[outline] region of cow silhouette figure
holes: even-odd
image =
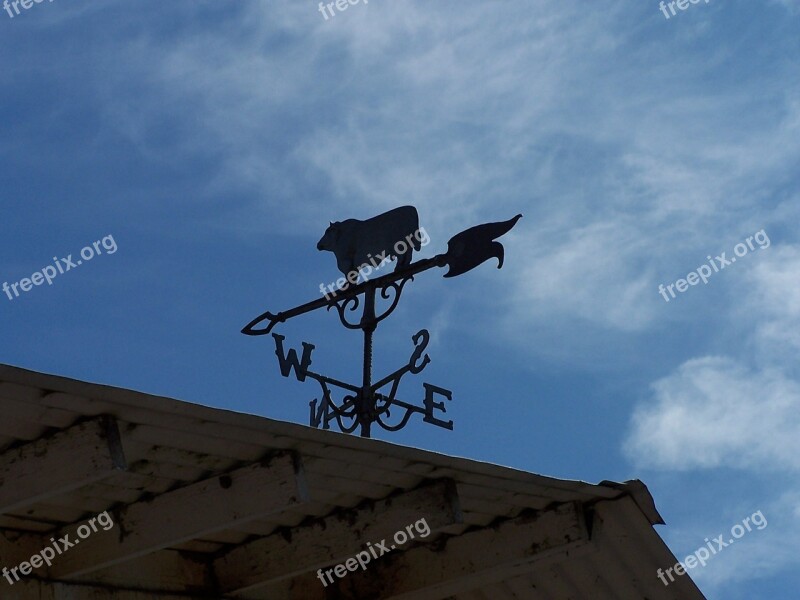
[[[345,275],[358,270],[371,263],[377,265],[387,258],[396,259],[395,271],[410,264],[414,250],[420,250],[422,237],[420,233],[417,209],[412,206],[401,206],[366,220],[348,219],[343,221],[331,222],[317,245],[318,250],[331,252],[335,254],[338,269]]]

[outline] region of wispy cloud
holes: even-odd
[[[541,0],[525,5],[387,3],[360,6],[326,23],[310,5],[285,3],[280,10],[252,2],[235,7],[221,28],[198,30],[192,36],[139,38],[122,53],[131,69],[105,84],[107,115],[141,150],[171,161],[198,154],[209,157],[215,166],[197,183],[200,198],[238,190],[250,199],[235,212],[237,229],[244,232],[271,228],[279,219],[285,231],[318,230],[320,213],[362,218],[399,204],[416,203],[428,230],[443,237],[485,218],[505,218],[523,207],[532,241],[516,251],[527,263],[516,285],[513,317],[532,326],[555,313],[621,332],[646,330],[657,317],[657,297],[651,290],[660,278],[691,269],[690,258],[710,251],[709,240],[741,229],[744,216],[764,195],[771,181],[785,179],[800,155],[797,103],[785,89],[760,83],[758,99],[736,79],[707,86],[708,69],[736,59],[734,46],[719,46],[707,60],[684,60],[694,48],[662,53],[662,37],[675,29],[641,22],[647,14],[621,1],[591,12],[582,3]],[[168,145],[152,137],[155,119],[177,122],[183,134]],[[771,67],[787,76],[769,81],[789,81],[799,68],[788,62]],[[647,42],[637,39],[644,27],[660,26]],[[146,90],[133,100],[131,86]]]
[[[800,348],[800,277],[800,246],[792,245],[785,245],[776,249],[774,253],[757,262],[749,273],[749,292],[741,306],[735,313],[736,318],[748,317],[755,320],[754,340],[758,347],[758,353],[762,360],[781,361],[793,356]]]
[[[705,357],[685,362],[675,373],[656,382],[653,401],[639,407],[633,418],[632,432],[626,447],[630,459],[642,466],[681,470],[722,467],[773,470],[800,469],[800,384],[776,370],[753,371],[731,359],[719,357]]]

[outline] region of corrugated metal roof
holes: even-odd
[[[412,490],[429,480],[448,478],[455,482],[464,522],[448,526],[438,537],[457,536],[513,518],[527,511],[544,511],[555,504],[574,502],[593,507],[590,550],[560,561],[547,562],[503,582],[454,596],[466,600],[605,598],[644,599],[703,598],[687,576],[666,587],[655,576],[655,568],[666,568],[677,562],[651,526],[661,521],[649,494],[641,483],[594,485],[578,481],[566,481],[481,462],[203,406],[107,386],[82,382],[0,365],[0,451],[7,451],[61,431],[94,416],[111,416],[117,420],[128,468],[111,476],[0,516],[0,529],[47,534],[102,511],[140,501],[261,460],[276,451],[292,451],[301,457],[310,500],[269,516],[179,543],[170,548],[199,558],[212,557],[251,540],[362,504],[366,500],[378,501],[402,491]],[[114,582],[127,563],[77,578],[86,582]],[[177,591],[202,588],[202,582],[173,581],[164,576],[162,589]],[[246,597],[263,598],[257,590]]]

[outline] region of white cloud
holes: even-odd
[[[800,469],[800,384],[774,369],[752,371],[732,359],[719,357],[705,357],[687,361],[672,374],[653,384],[654,396],[651,402],[639,406],[632,419],[632,427],[624,448],[628,457],[639,466],[680,470],[723,467],[766,470]]]
[[[580,228],[574,228],[564,235],[539,235],[517,240],[515,252],[526,259],[521,262],[521,272],[513,305],[515,309],[509,319],[518,325],[521,314],[527,322],[549,319],[554,316],[579,318],[607,327],[627,331],[638,330],[650,321],[656,308],[662,307],[654,300],[655,286],[643,257],[646,253],[646,242],[633,223],[624,224],[619,222],[596,223]]]
[[[793,361],[800,346],[800,277],[800,245],[783,245],[773,248],[759,256],[752,269],[748,271],[749,289],[746,299],[736,313],[737,318],[748,318],[756,330],[754,334],[760,356],[772,360],[781,360],[788,358]]]

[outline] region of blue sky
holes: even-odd
[[[0,19],[1,280],[12,284],[110,234],[118,247],[12,299],[0,294],[4,363],[305,424],[317,387],[280,377],[271,339],[243,337],[239,329],[262,310],[280,310],[319,297],[319,284],[339,277],[333,255],[314,249],[329,220],[370,217],[396,206],[414,204],[432,241],[419,256],[442,253],[450,236],[473,224],[526,215],[504,240],[508,260],[500,272],[489,264],[449,281],[430,271],[409,284],[401,306],[376,335],[376,376],[402,366],[412,354],[411,334],[429,328],[431,363],[419,377],[405,379],[400,396],[419,402],[423,380],[452,390],[453,433],[414,420],[405,431],[375,437],[568,479],[646,481],[669,525],[658,529],[680,559],[760,509],[768,522],[690,573],[710,599],[795,598],[800,582],[800,365],[800,238],[794,225],[800,215],[800,2],[796,0],[710,0],[665,19],[656,1],[425,2],[370,0],[324,20],[315,2],[54,0]],[[344,331],[333,313],[300,317],[279,329],[291,346],[314,342],[314,368],[337,378],[359,381],[359,333]],[[666,303],[657,287],[673,283],[762,230],[769,241]]]

